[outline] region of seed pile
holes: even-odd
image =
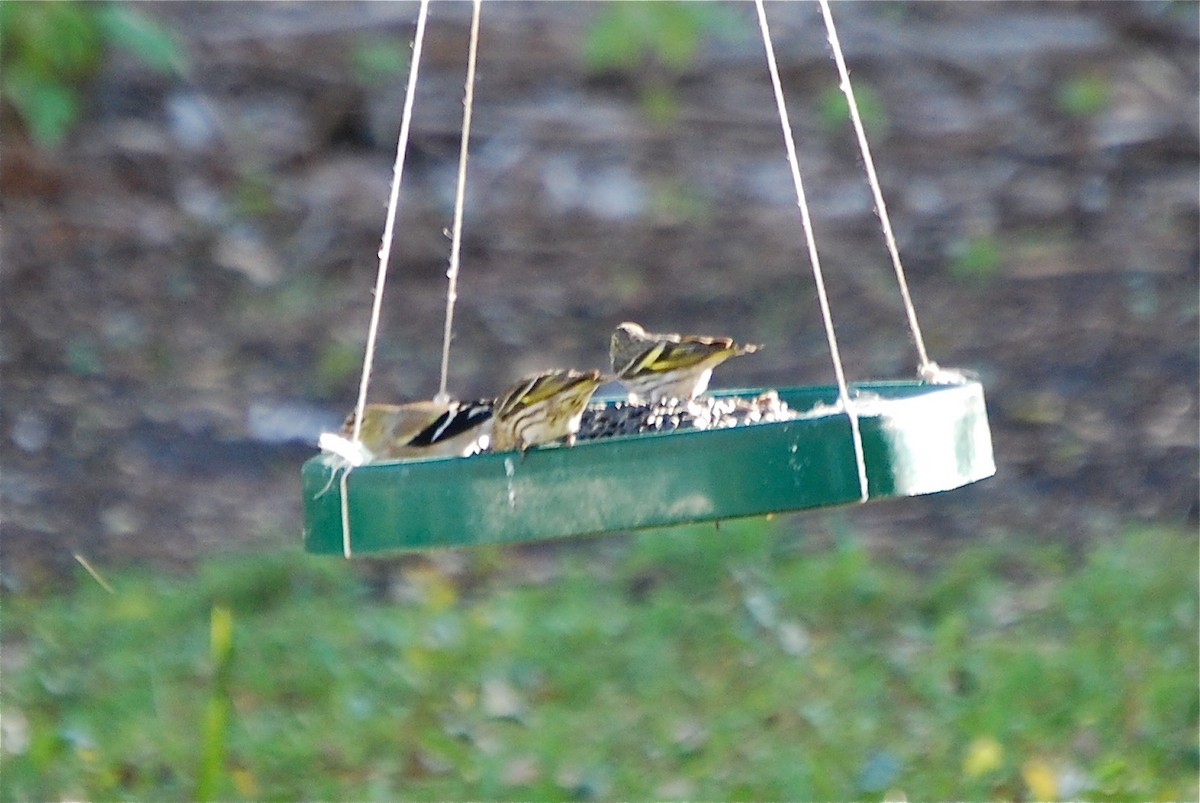
[[[665,399],[653,404],[640,405],[621,402],[609,405],[592,405],[584,411],[577,439],[582,440],[620,435],[631,435],[687,429],[716,429],[748,424],[775,422],[796,418],[797,414],[772,390],[753,398],[733,397],[701,397],[689,402],[676,399]]]

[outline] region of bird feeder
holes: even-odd
[[[900,287],[919,358],[918,380],[845,382],[763,4],[757,0],[759,20],[835,369],[836,385],[776,388],[793,417],[783,420],[726,427],[622,434],[530,448],[526,453],[487,451],[468,457],[417,458],[350,466],[339,455],[324,452],[307,461],[302,470],[306,549],[314,553],[350,556],[392,551],[508,543],[747,517],[950,491],[993,475],[995,467],[982,385],[959,372],[941,371],[927,358],[826,0],[819,0]],[[420,7],[393,185],[359,401],[360,419],[367,384],[427,10],[427,0]],[[443,357],[442,387],[444,392],[454,298],[479,8],[476,0],[473,18]],[[751,399],[764,389],[717,390],[711,395]],[[608,397],[592,401],[602,409],[624,401]]]

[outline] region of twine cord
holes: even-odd
[[[918,373],[923,376],[936,368],[929,359],[899,253],[889,216],[868,144],[849,74],[833,21],[828,0],[819,1],[829,40],[840,77],[839,87],[846,97],[850,114],[870,187],[874,198],[875,208],[892,262],[910,329],[919,358]]]
[[[404,165],[408,142],[419,67],[427,17],[429,0],[421,0],[412,49],[412,57],[403,111],[384,230],[378,255],[379,263],[373,294],[373,301],[351,439],[355,444],[360,443],[365,406],[373,364],[383,297],[385,287]],[[351,549],[348,492],[348,478],[352,467],[348,466],[343,472],[340,480],[343,553],[348,559],[351,555]]]
[[[868,499],[868,485],[859,420],[850,398],[835,331],[805,192],[774,50],[762,0],[755,0],[758,17],[784,138],[803,228],[838,389],[840,403],[850,422],[860,489],[860,502]]]
[[[481,4],[481,0],[474,0],[464,99],[463,104],[464,108],[453,223],[451,250],[447,275],[448,280],[439,390],[435,399],[442,402],[450,401],[447,391],[450,346],[452,338],[454,309],[457,298],[457,283],[459,271],[467,165],[474,90]]]

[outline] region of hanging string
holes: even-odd
[[[383,297],[390,255],[399,196],[411,122],[414,99],[428,7],[428,0],[421,1],[413,47],[412,60],[404,104],[384,230],[378,255],[379,261],[359,392],[355,412],[352,440],[357,443],[360,439],[364,409],[372,370]]]
[[[858,417],[851,402],[843,368],[826,291],[809,210],[803,186],[798,159],[770,33],[762,0],[755,1],[769,69],[772,81],[801,218],[838,388],[840,404],[849,418],[859,478],[861,502],[868,499],[868,485],[862,441]]]
[[[412,49],[412,59],[403,110],[385,225],[378,256],[379,262],[358,398],[356,403],[352,439],[355,444],[360,443],[363,419],[375,350],[384,290],[389,262],[399,195],[408,141],[428,8],[428,0],[421,0]],[[340,479],[343,550],[345,557],[349,558],[351,554],[348,494],[348,479],[351,467],[347,466]]]
[[[442,402],[450,401],[447,391],[449,356],[453,327],[453,317],[457,294],[457,283],[459,267],[469,139],[472,111],[481,4],[481,0],[474,0],[464,100],[464,108],[453,223],[451,251],[447,276],[448,281],[439,391],[435,399]]]
[[[919,361],[918,372],[921,376],[938,370],[929,359],[911,297],[886,205],[883,197],[843,54],[830,11],[828,0],[819,0],[829,40],[840,77],[840,88],[847,98],[850,115],[854,128],[886,244],[891,257],[908,321],[918,354]]]

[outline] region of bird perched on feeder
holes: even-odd
[[[630,401],[634,403],[654,403],[662,399],[676,398],[686,401],[694,399],[707,389],[713,369],[728,358],[757,351],[762,346],[754,344],[739,344],[730,338],[689,335],[648,333],[637,323],[625,322],[618,325],[611,336],[610,355],[614,374],[627,388]]]
[[[533,374],[516,381],[496,400],[491,446],[494,451],[507,451],[519,449],[523,454],[528,447],[565,438],[573,446],[583,412],[593,393],[605,380],[598,370],[582,371],[571,369],[560,369]]]
[[[340,455],[354,465],[380,460],[420,457],[470,456],[485,448],[484,437],[490,435],[493,415],[491,402],[430,400],[401,404],[367,404],[364,409],[359,444],[352,442],[356,412],[348,415],[339,433],[325,433],[321,438],[322,448]]]

